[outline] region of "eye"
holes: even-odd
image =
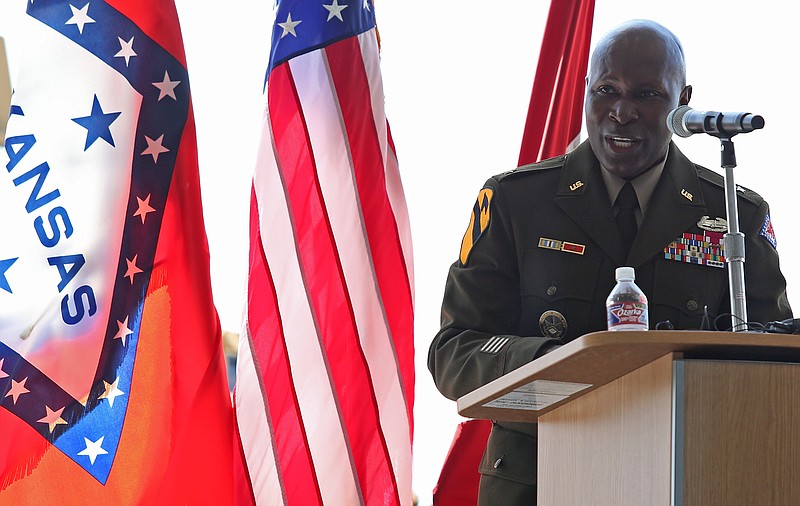
[[[611,86],[607,85],[601,85],[596,88],[597,93],[606,95],[609,94],[615,94],[616,92],[615,88]]]
[[[654,90],[643,90],[639,92],[639,96],[643,98],[656,98],[662,95],[658,92]]]

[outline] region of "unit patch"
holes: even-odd
[[[668,245],[664,250],[664,258],[671,260],[675,260],[687,263],[710,266],[724,269],[725,265],[724,247],[722,239],[724,234],[717,232],[712,232],[708,231],[703,234],[697,234],[685,233],[679,238]]]
[[[773,248],[777,249],[777,242],[774,230],[772,225],[771,220],[769,213],[766,213],[765,220],[760,230],[759,235],[763,237],[771,244]]]
[[[482,235],[490,223],[490,207],[493,191],[491,188],[483,188],[479,194],[473,209],[468,228],[463,238],[460,254],[460,263],[465,266],[470,253],[474,245]]]

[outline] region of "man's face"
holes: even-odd
[[[665,158],[671,136],[666,124],[666,117],[679,103],[687,104],[691,87],[681,88],[677,64],[669,55],[659,38],[635,36],[629,34],[621,36],[594,59],[588,82],[585,104],[588,137],[594,152],[602,165],[613,174],[631,180]]]

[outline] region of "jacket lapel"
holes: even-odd
[[[621,264],[625,259],[620,236],[612,212],[606,188],[601,175],[599,163],[591,150],[588,140],[584,142],[567,155],[556,195],[554,201],[606,254]]]
[[[638,267],[663,250],[670,243],[692,228],[704,214],[706,208],[694,164],[683,155],[674,143],[670,143],[669,152],[664,170],[651,199],[648,209],[633,245],[627,263],[634,267]]]
[[[682,154],[674,143],[670,143],[666,165],[651,199],[648,209],[628,257],[623,250],[622,241],[614,219],[607,191],[601,175],[599,163],[591,150],[589,142],[585,141],[567,156],[554,202],[611,258],[619,265],[639,266],[660,252],[669,244],[695,225],[705,212],[705,205],[694,164]]]

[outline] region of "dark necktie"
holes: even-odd
[[[635,216],[635,210],[638,205],[638,200],[635,191],[631,182],[626,182],[619,193],[616,201],[618,209],[616,220],[623,242],[623,246],[627,254],[630,250],[637,232],[638,228]]]

